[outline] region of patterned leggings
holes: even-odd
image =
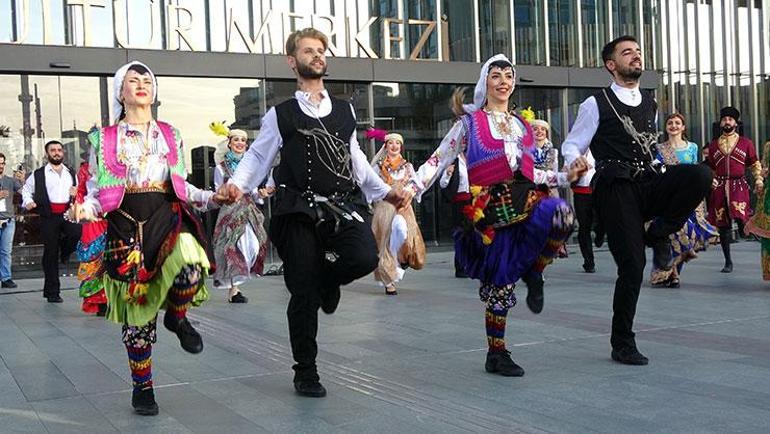
[[[143,326],[136,326],[124,324],[122,330],[122,340],[127,350],[133,385],[135,390],[152,387],[152,345],[157,341],[156,324],[157,316]],[[167,311],[179,318],[183,318],[196,292],[201,277],[202,269],[198,264],[184,266],[176,277],[167,297]]]
[[[500,286],[489,283],[482,283],[479,289],[480,300],[486,305],[485,320],[489,352],[505,352],[505,329],[508,310],[515,306],[517,302],[516,296],[514,291],[515,285],[511,284]],[[552,227],[545,245],[534,264],[528,272],[529,276],[540,276],[547,265],[551,263],[561,247],[573,229],[573,213],[570,207],[565,204],[556,209],[553,218]]]

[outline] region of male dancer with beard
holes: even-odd
[[[603,48],[602,55],[605,67],[613,77],[613,84],[587,99],[581,104],[577,118],[562,148],[567,165],[586,164],[583,156],[589,147],[596,161],[593,193],[600,220],[606,231],[609,247],[618,268],[618,276],[615,284],[611,340],[613,360],[623,364],[646,365],[649,360],[638,351],[632,329],[645,263],[645,244],[654,248],[657,269],[671,268],[671,254],[668,242],[668,235],[680,229],[691,213],[709,191],[712,178],[711,170],[702,165],[675,165],[664,171],[652,164],[658,135],[656,124],[657,116],[657,104],[651,93],[639,89],[639,79],[642,74],[642,52],[636,40],[633,36],[622,36],[610,42]],[[653,220],[646,231],[644,223]]]
[[[64,219],[64,214],[68,209],[72,200],[76,194],[75,177],[63,163],[65,150],[59,141],[53,140],[46,143],[44,148],[49,163],[36,170],[28,177],[22,190],[22,204],[27,211],[36,210],[40,217],[40,227],[44,248],[42,263],[44,274],[44,282],[43,295],[49,303],[61,303],[58,263],[60,259],[64,264],[76,247],[81,235],[81,226]]]
[[[739,233],[742,237],[744,225],[752,215],[750,200],[750,188],[745,177],[749,170],[756,183],[762,184],[761,165],[757,157],[755,146],[751,140],[739,134],[737,125],[741,115],[736,108],[727,106],[720,110],[720,123],[721,135],[710,143],[704,152],[706,164],[714,171],[714,181],[708,203],[708,221],[719,229],[720,240],[726,264],[720,272],[729,273],[733,270],[730,248],[732,240],[732,226],[734,219],[738,225]]]
[[[260,133],[244,156],[230,181],[220,188],[220,194],[237,201],[245,191],[251,191],[268,173],[276,156],[280,151],[280,162],[274,179],[277,187],[276,204],[270,226],[270,237],[284,263],[284,279],[291,296],[287,312],[290,339],[295,365],[294,385],[298,395],[323,398],[327,392],[319,381],[316,363],[317,347],[318,307],[329,315],[336,310],[340,296],[340,286],[371,273],[378,265],[377,246],[372,233],[363,193],[368,201],[385,200],[399,207],[412,197],[407,194],[391,189],[370,166],[356,139],[354,110],[349,103],[330,96],[323,84],[326,68],[327,36],[315,29],[308,28],[291,33],[286,42],[287,62],[297,77],[298,90],[293,98],[270,109],[264,116]],[[336,259],[330,260],[325,256],[330,251]]]

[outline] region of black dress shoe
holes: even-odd
[[[7,279],[9,280],[2,281],[2,283],[0,284],[2,288],[16,288],[19,286],[11,279]]]
[[[154,397],[154,392],[152,387],[148,387],[143,389],[134,389],[132,396],[132,403],[135,413],[147,416],[157,415],[159,412],[159,408]]]
[[[339,284],[334,284],[328,283],[321,289],[321,308],[323,312],[327,314],[331,314],[335,312],[339,304],[341,293]]]
[[[543,294],[544,280],[542,275],[528,275],[522,278],[528,289],[528,293],[526,299],[527,306],[533,313],[538,314],[543,311],[544,299],[544,292]]]
[[[524,370],[511,359],[510,352],[506,350],[501,352],[488,352],[486,357],[485,370],[490,373],[495,373],[503,376],[516,377],[520,377],[524,375]]]
[[[176,334],[180,342],[181,347],[186,351],[193,354],[200,353],[203,349],[203,345],[201,336],[193,327],[186,317],[179,320],[171,313],[167,311],[164,317],[164,326],[170,331]]]
[[[649,364],[649,359],[641,354],[636,348],[630,347],[626,347],[618,350],[613,349],[611,353],[611,358],[615,361],[623,364],[640,366]]]
[[[596,271],[595,265],[591,264],[583,264],[583,266],[584,272],[589,273],[595,273]]]
[[[232,296],[229,300],[230,303],[239,303],[243,304],[248,302],[248,298],[244,296],[239,292]]]
[[[733,265],[731,262],[726,264],[725,265],[721,270],[722,273],[731,273],[733,270]]]
[[[63,299],[58,295],[54,296],[52,296],[46,297],[48,302],[51,303],[62,303],[63,301]]]
[[[321,384],[318,380],[301,380],[294,382],[294,386],[297,393],[302,396],[318,398],[326,396],[326,390]]]

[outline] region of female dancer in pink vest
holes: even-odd
[[[204,210],[216,207],[221,199],[212,192],[202,191],[187,183],[181,136],[171,125],[152,119],[151,105],[157,98],[157,82],[151,70],[139,62],[131,62],[119,69],[114,77],[113,117],[115,124],[92,133],[89,137],[93,145],[90,162],[92,176],[87,197],[82,206],[80,217],[87,220],[101,214],[108,222],[104,260],[104,286],[108,301],[107,318],[123,325],[123,341],[127,349],[134,388],[132,402],[135,412],[142,415],[154,415],[158,413],[152,386],[151,359],[152,344],[156,342],[156,318],[160,308],[165,308],[164,326],[179,337],[182,348],[191,353],[199,353],[203,348],[201,337],[186,318],[186,310],[208,298],[204,280],[211,265],[204,247],[202,224],[191,211],[191,206]]]
[[[502,53],[492,57],[483,65],[471,104],[462,105],[463,91],[455,92],[454,109],[460,118],[446,135],[439,147],[417,172],[418,181],[410,185],[418,198],[461,153],[465,155],[471,196],[470,203],[462,209],[466,220],[463,228],[455,233],[456,255],[460,265],[470,277],[480,281],[480,297],[486,308],[485,314],[488,346],[485,368],[487,372],[508,376],[523,376],[524,370],[512,360],[505,346],[504,336],[507,312],[517,303],[513,285],[520,279],[528,286],[527,305],[536,314],[543,308],[543,280],[542,273],[573,229],[573,213],[569,205],[561,199],[548,196],[548,189],[576,179],[586,168],[577,167],[567,173],[536,169],[534,165],[533,133],[528,123],[509,110],[509,100],[515,86],[515,71],[511,62]]]

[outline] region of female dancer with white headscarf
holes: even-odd
[[[157,97],[157,82],[151,70],[144,64],[134,61],[119,68],[114,77],[113,125],[97,130],[88,136],[93,146],[90,158],[91,177],[87,196],[82,205],[79,218],[90,220],[102,214],[108,223],[104,261],[105,271],[103,282],[108,301],[107,318],[123,325],[123,341],[127,349],[133,384],[132,405],[137,414],[154,415],[159,412],[153,393],[151,351],[156,339],[156,318],[160,308],[165,308],[164,326],[179,337],[182,348],[191,353],[199,353],[203,348],[202,339],[186,318],[186,309],[209,298],[204,282],[210,263],[203,243],[204,237],[200,221],[190,210],[191,205],[201,210],[214,208],[221,198],[212,192],[202,191],[187,183],[181,136],[177,129],[152,117],[151,106]]]
[[[533,136],[529,123],[509,111],[509,100],[515,86],[515,71],[511,62],[501,53],[489,59],[483,66],[475,90],[472,104],[462,105],[463,91],[455,92],[454,108],[460,119],[451,129],[432,156],[419,168],[417,177],[424,187],[415,182],[411,185],[418,198],[454,160],[461,152],[465,156],[472,200],[462,211],[466,219],[465,228],[455,233],[456,254],[461,265],[470,277],[481,281],[480,296],[486,307],[486,324],[488,347],[485,370],[505,376],[523,376],[524,370],[513,361],[505,346],[504,337],[507,311],[517,303],[513,285],[521,278],[528,286],[527,305],[536,314],[543,308],[543,269],[551,262],[558,249],[573,229],[573,212],[563,199],[548,197],[548,188],[567,184],[585,170],[577,166],[568,174],[534,168]]]
[[[404,272],[402,265],[407,265],[413,269],[418,270],[423,268],[425,257],[425,246],[411,203],[405,207],[398,210],[388,202],[379,201],[374,204],[374,216],[372,222],[372,228],[379,249],[379,260],[378,267],[374,272],[375,279],[383,284],[387,295],[397,295],[397,289],[395,284],[403,278]],[[392,187],[400,189],[410,181],[416,181],[414,167],[402,156],[404,140],[399,133],[387,133],[382,130],[369,130],[366,136],[370,138],[377,138],[384,141],[383,145],[372,161],[372,166],[386,183]]]
[[[215,259],[217,266],[214,276],[216,282],[221,282],[221,287],[229,288],[228,299],[229,303],[245,303],[249,300],[243,295],[238,287],[250,278],[261,275],[267,250],[267,234],[264,228],[264,216],[256,205],[262,198],[259,188],[244,196],[237,202],[230,205],[225,205],[220,209],[212,240]],[[233,129],[228,131],[228,150],[223,159],[216,167],[214,174],[214,183],[216,191],[231,178],[248,147],[246,131]]]

